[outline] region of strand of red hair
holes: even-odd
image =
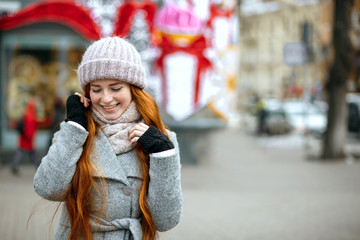
[[[89,134],[83,148],[82,153],[77,163],[77,167],[70,186],[68,189],[67,197],[65,201],[71,225],[71,233],[67,240],[76,240],[81,238],[89,240],[93,240],[90,224],[90,214],[92,203],[91,194],[91,190],[95,190],[100,193],[106,196],[103,190],[101,191],[93,176],[94,172],[97,171],[90,158],[94,139],[99,132],[99,128],[93,119],[90,109],[85,112],[88,120],[87,130]],[[85,90],[85,96],[90,99],[90,88],[88,85]],[[102,205],[99,212],[98,217],[105,212],[103,210],[104,201],[102,201]],[[100,185],[104,185],[104,179],[100,179]]]
[[[153,240],[156,238],[157,234],[153,223],[150,209],[147,203],[147,195],[149,183],[150,182],[149,169],[150,162],[149,155],[143,148],[139,143],[136,148],[137,155],[140,160],[141,169],[143,174],[144,179],[140,191],[139,203],[143,218],[142,222],[143,240]],[[144,120],[147,125],[152,125],[165,134],[168,135],[164,124],[161,119],[158,107],[154,99],[147,93],[136,86],[130,85],[131,92],[133,99],[135,102],[138,110],[142,116]]]

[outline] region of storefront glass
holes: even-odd
[[[88,42],[74,33],[71,34],[60,31],[47,32],[43,29],[39,32],[26,31],[15,31],[3,33],[1,41],[1,89],[3,94],[1,94],[1,144],[3,148],[15,148],[17,141],[17,133],[15,129],[24,112],[27,102],[31,99],[35,99],[37,106],[37,118],[41,123],[41,127],[37,139],[37,148],[43,148],[47,147],[49,135],[48,130],[55,112],[55,104],[58,100],[64,102],[69,94],[76,91],[80,91],[77,81],[76,70],[79,62]]]

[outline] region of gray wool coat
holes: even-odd
[[[92,228],[97,230],[94,234],[94,239],[117,240],[129,239],[142,240],[141,217],[141,211],[139,205],[139,190],[142,180],[139,168],[139,164],[134,150],[116,156],[104,133],[100,132],[100,136],[95,139],[95,149],[91,158],[96,167],[100,170],[94,177],[106,177],[106,205],[105,212],[109,218],[103,218],[99,221],[90,221]],[[34,187],[37,194],[46,199],[53,201],[64,201],[66,191],[70,185],[76,168],[76,164],[82,152],[83,145],[88,135],[88,132],[67,122],[63,122],[60,129],[54,136],[53,143],[37,170],[34,179]],[[149,207],[151,211],[154,224],[157,231],[166,231],[176,226],[181,217],[183,201],[181,187],[179,149],[175,133],[169,131],[169,135],[175,147],[175,154],[164,157],[150,155],[150,178],[147,201]],[[66,240],[70,232],[70,225],[66,208],[63,203],[60,218],[60,222],[55,235],[55,240]],[[97,193],[93,192],[94,202],[99,204],[101,197]]]

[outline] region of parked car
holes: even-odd
[[[351,132],[360,133],[360,94],[353,93],[349,93],[346,95],[346,99],[348,107],[348,131]]]
[[[282,103],[279,100],[272,98],[268,99],[265,99],[265,113],[266,111],[265,122],[264,131],[266,134],[273,135],[277,135],[286,134],[290,132],[291,132],[292,128],[282,107]]]
[[[317,103],[306,102],[302,100],[287,100],[283,102],[283,108],[288,119],[291,125],[295,131],[302,133],[309,133],[313,134],[317,136],[322,136],[326,129],[327,121],[327,104],[323,102],[315,102]]]

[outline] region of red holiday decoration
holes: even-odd
[[[168,100],[167,86],[166,75],[164,67],[164,61],[167,56],[173,53],[178,52],[184,52],[194,56],[198,60],[198,64],[196,72],[195,85],[194,105],[194,109],[196,109],[198,104],[201,81],[200,74],[209,68],[212,67],[212,63],[203,55],[203,51],[207,48],[206,44],[206,40],[204,36],[200,36],[200,37],[188,46],[177,46],[175,45],[165,37],[162,37],[162,41],[158,46],[162,52],[160,56],[156,62],[156,66],[160,71],[162,78],[162,89],[163,103],[166,108]]]
[[[84,7],[76,4],[73,0],[46,0],[44,1],[38,2],[31,4],[12,15],[6,16],[0,19],[0,30],[7,30],[29,24],[40,22],[56,22],[65,25],[67,25],[84,36],[87,40],[98,40],[101,36],[101,32],[100,28],[93,20],[90,16],[90,11]]]
[[[126,2],[118,8],[117,15],[116,13],[117,20],[114,26],[115,26],[113,35],[123,37],[127,35],[130,31],[131,26],[132,22],[134,16],[137,11],[142,10],[146,13],[145,15],[145,19],[148,24],[150,33],[154,32],[153,31],[153,20],[157,9],[157,5],[151,1],[145,1],[140,3],[133,1],[129,1],[131,2]]]
[[[213,3],[213,4],[210,5],[210,16],[206,24],[208,26],[206,27],[212,28],[212,21],[217,17],[223,17],[230,18],[235,12],[235,8],[230,8],[232,9],[226,10],[220,9],[218,5]]]

